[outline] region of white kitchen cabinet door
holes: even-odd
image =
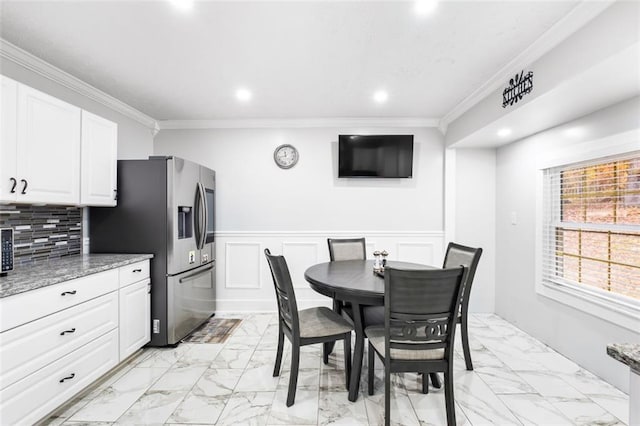
[[[117,144],[118,136],[117,124],[86,111],[82,111],[81,162],[81,196],[80,201],[81,205],[98,206],[116,206],[117,174],[116,170],[117,164]]]
[[[150,341],[150,281],[147,279],[130,285],[119,290],[119,322],[120,362]]]
[[[79,108],[24,85],[18,84],[17,140],[17,202],[32,203],[64,204],[71,205],[80,203],[80,146],[81,112]]]
[[[17,117],[17,92],[18,82],[0,75],[0,94],[1,100],[0,109],[0,202],[15,202],[17,194],[17,183],[16,166],[17,168],[16,156],[17,138],[16,140]]]
[[[0,425],[6,425],[17,426],[37,424],[45,415],[58,408],[72,397],[84,389],[117,364],[118,331],[114,329],[85,345],[6,388],[0,390]]]

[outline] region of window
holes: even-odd
[[[542,263],[542,283],[578,288],[611,299],[635,303],[640,302],[640,153],[629,154],[595,162],[577,164],[544,170],[543,196]]]

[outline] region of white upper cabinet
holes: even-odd
[[[1,101],[0,108],[0,201],[10,202],[16,200],[18,184],[16,170],[17,164],[16,157],[17,137],[16,133],[17,125],[17,95],[18,83],[1,75],[0,78],[0,95]]]
[[[117,163],[117,124],[86,111],[82,111],[81,162],[81,191],[80,204],[95,206],[116,206],[117,175],[116,171]]]
[[[1,75],[0,142],[0,202],[11,203],[35,203],[69,205],[116,206],[117,124],[104,119],[63,101]]]
[[[20,84],[18,88],[17,166],[18,184],[18,197],[16,202],[62,204],[78,204],[80,184],[80,149],[81,109],[65,102],[24,85]]]

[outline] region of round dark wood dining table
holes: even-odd
[[[355,332],[356,336],[352,364],[352,368],[349,387],[349,400],[353,402],[357,400],[364,352],[364,321],[362,307],[367,306],[384,306],[384,279],[373,272],[373,260],[350,260],[348,261],[335,261],[322,263],[309,267],[304,274],[312,289],[321,294],[342,301],[350,302],[352,306]],[[396,261],[389,261],[386,267],[394,267],[402,269],[415,269],[419,270],[434,269],[434,267],[420,264]]]

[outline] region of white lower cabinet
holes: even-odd
[[[54,314],[12,329],[0,335],[0,390],[68,353],[84,345],[98,337],[110,331],[118,328],[118,292],[114,291],[105,295]]]
[[[27,425],[35,423],[59,407],[144,345],[150,340],[150,301],[149,260],[130,265],[116,268],[58,284],[0,299],[0,425]]]
[[[106,334],[37,371],[16,383],[0,391],[0,425],[31,425],[56,408],[118,364],[118,331],[115,329]]]
[[[120,333],[120,360],[122,361],[141,347],[150,341],[150,281],[147,279],[127,286],[119,290],[119,303],[120,311],[119,315]]]

